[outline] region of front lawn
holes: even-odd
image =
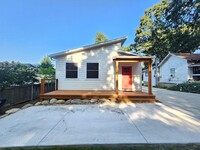
[[[125,144],[127,145],[121,144],[113,144],[109,145],[89,145],[71,146],[61,146],[43,147],[27,147],[9,148],[5,148],[5,150],[21,150],[25,149],[32,150],[34,149],[39,150],[199,150],[200,148],[200,144]]]

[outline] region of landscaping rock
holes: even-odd
[[[98,100],[100,101],[98,102],[102,103],[109,102],[111,100],[104,98]]]
[[[49,104],[49,100],[45,100],[40,103],[43,105],[48,105]]]
[[[7,114],[11,114],[16,112],[22,109],[18,108],[13,108],[11,109],[6,111],[5,113]]]
[[[91,103],[95,103],[99,100],[95,99],[91,99],[90,101]]]
[[[57,103],[57,99],[54,98],[50,100],[49,104],[53,104]]]
[[[112,102],[116,102],[117,100],[114,98],[110,98],[111,103]]]
[[[65,102],[65,100],[58,100],[57,99],[56,104],[64,104]]]
[[[37,106],[41,105],[41,102],[37,102],[36,104],[35,102],[35,106]]]
[[[1,115],[0,118],[1,119],[9,115],[7,114],[3,114],[5,115]]]
[[[33,104],[27,104],[23,106],[22,109],[25,109],[29,107],[33,106]]]
[[[72,99],[71,102],[71,104],[81,104],[81,99]]]
[[[70,98],[69,100],[66,101],[65,104],[70,104],[71,102]]]
[[[83,104],[86,104],[90,103],[90,100],[85,99],[83,100],[82,101]]]

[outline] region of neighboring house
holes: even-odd
[[[25,63],[27,64],[23,64],[26,65],[28,67],[34,68],[38,68],[38,65],[36,64]]]
[[[157,85],[159,81],[159,72],[158,67],[159,63],[159,59],[154,56],[151,58],[153,58],[152,67],[152,74],[151,72],[152,78],[152,86],[157,86]],[[142,77],[143,86],[144,84],[145,86],[148,85],[148,69],[143,69],[142,74],[143,72]],[[156,63],[157,65],[157,70],[156,67]],[[157,81],[156,78],[156,74],[157,76]]]
[[[198,81],[200,80],[200,54],[181,53],[169,53],[162,61],[159,65],[159,76],[160,74],[159,81],[161,83],[181,83],[185,82],[189,80],[193,80]]]
[[[142,80],[144,85],[148,85],[148,70],[146,69],[142,71],[142,79],[144,80]],[[156,86],[156,81],[155,77],[156,73],[155,67],[153,65],[152,70],[152,86]]]
[[[133,53],[121,50],[123,44],[128,37],[124,37],[100,43],[82,47],[75,49],[49,55],[53,59],[56,61],[56,79],[58,79],[58,90],[116,90],[116,92],[121,91],[142,91],[142,71],[141,62],[149,62],[151,68],[151,57],[147,57],[137,56]],[[151,94],[151,86],[149,89],[149,94]]]

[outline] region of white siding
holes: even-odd
[[[182,58],[180,58],[176,56],[170,56],[162,66],[161,64],[160,71],[160,78],[159,82],[174,83],[180,83],[185,82],[189,79],[188,72],[189,72],[188,67],[187,60]],[[173,77],[170,76],[170,68],[175,68],[175,76]]]
[[[59,90],[113,90],[115,85],[114,84],[114,72],[113,57],[117,56],[118,55],[117,51],[120,47],[122,45],[118,44],[114,44],[116,45],[112,45],[93,50],[88,50],[68,55],[64,57],[61,57],[57,58],[56,63],[56,77],[58,80],[58,86]],[[87,72],[86,66],[88,62],[95,62],[99,63],[99,79],[87,79],[86,76],[86,70]],[[71,62],[78,63],[78,78],[74,79],[70,79],[65,77],[66,75],[66,71],[65,66],[66,68],[66,62]]]
[[[56,77],[58,80],[58,89],[61,90],[114,90],[115,88],[115,65],[113,61],[113,58],[119,55],[117,51],[121,46],[120,42],[119,44],[114,44],[109,46],[103,47],[101,47],[97,49],[87,50],[83,51],[57,58],[56,61]],[[141,90],[141,64],[139,63],[134,63],[133,65],[132,63],[133,69],[133,90]],[[87,63],[91,63],[89,62],[98,63],[99,63],[99,78],[97,79],[87,79],[86,76],[87,69],[86,67]],[[66,77],[66,63],[68,62],[73,62],[78,64],[78,78],[73,79],[67,78]],[[119,84],[120,84],[119,88],[121,89],[121,82],[119,79]],[[121,73],[121,69],[118,72]],[[121,75],[119,74],[119,78],[120,78]]]

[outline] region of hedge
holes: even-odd
[[[179,91],[193,93],[199,93],[200,95],[200,82],[187,82],[179,84],[178,84],[174,86],[167,88],[170,90]]]

